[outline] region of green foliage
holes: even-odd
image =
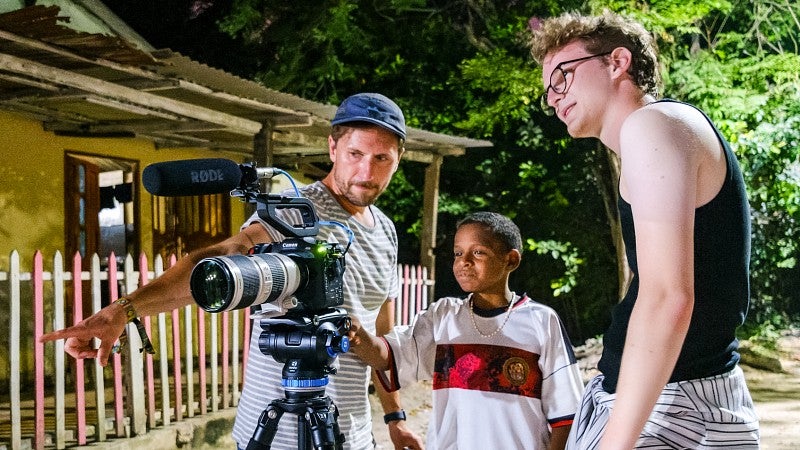
[[[753,322],[749,323],[737,330],[737,337],[741,340],[748,340],[755,344],[770,350],[777,350],[777,343],[781,335],[781,331],[791,327],[791,322],[783,315],[779,314],[775,314],[759,322]]]
[[[584,260],[579,255],[578,251],[571,244],[553,241],[554,240],[537,241],[529,238],[526,242],[528,250],[532,250],[541,255],[550,255],[553,259],[562,262],[565,268],[563,275],[550,281],[550,287],[553,291],[553,296],[557,297],[562,294],[570,292],[578,283],[578,271],[580,266],[584,264]]]
[[[420,231],[422,223],[422,214],[423,192],[419,188],[423,183],[422,175],[414,170],[413,163],[401,161],[400,167],[393,177],[389,187],[379,198],[376,204],[394,223],[400,239],[400,244],[399,262],[404,263],[416,263],[420,249]]]
[[[418,230],[421,219],[421,210],[418,206],[422,204],[422,191],[408,179],[406,175],[405,164],[401,164],[391,181],[391,188],[384,192],[380,198],[378,205],[387,216],[395,222],[396,227],[419,237]],[[410,211],[416,211],[416,214],[408,214]],[[406,225],[406,228],[401,228],[400,224]]]
[[[668,41],[672,41],[673,36],[700,32],[696,22],[706,17],[713,11],[730,11],[732,7],[730,1],[720,0],[652,0],[646,3],[639,0],[614,0],[610,1],[598,0],[590,0],[588,4],[591,11],[598,13],[605,9],[630,16],[641,22],[648,30]]]
[[[461,65],[461,75],[471,89],[482,93],[490,100],[482,102],[474,102],[466,120],[456,123],[457,128],[468,130],[485,137],[490,137],[497,131],[506,133],[517,124],[530,118],[532,107],[538,105],[538,97],[541,93],[541,68],[534,68],[530,62],[516,57],[510,57],[505,49],[498,49],[486,54],[480,54],[473,58],[465,61]]]

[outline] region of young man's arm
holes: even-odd
[[[159,277],[126,296],[131,302],[137,316],[141,317],[154,315],[193,303],[189,280],[192,269],[203,258],[237,253],[242,254],[252,247],[254,242],[269,242],[269,235],[261,224],[252,224],[244,230],[220,243],[192,252],[179,260]],[[123,332],[127,321],[127,310],[119,303],[112,303],[74,326],[48,333],[39,338],[42,342],[66,338],[65,351],[76,359],[85,358],[96,358],[101,365],[105,366],[109,359],[113,345]],[[99,348],[94,348],[94,337],[100,341]]]
[[[698,173],[703,143],[693,135],[693,130],[679,119],[651,107],[636,112],[624,124],[621,135],[622,180],[620,186],[621,194],[631,204],[635,225],[637,259],[640,278],[638,296],[628,327],[617,389],[617,398],[601,443],[601,450],[628,449],[632,448],[673,370],[683,344],[691,319],[694,302],[694,262],[693,257],[694,211],[696,206]]]

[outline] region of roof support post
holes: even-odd
[[[420,264],[428,269],[428,279],[435,279],[435,253],[438,217],[438,204],[440,171],[443,160],[443,156],[437,153],[430,164],[426,167],[424,184],[422,226],[420,253]]]
[[[260,131],[254,135],[253,146],[253,161],[257,167],[272,167],[274,164],[274,149],[272,136],[274,128],[274,122],[270,120],[263,122]],[[262,181],[262,192],[269,192],[271,180],[267,179]]]

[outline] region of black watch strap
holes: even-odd
[[[404,410],[400,410],[384,415],[384,421],[386,425],[390,422],[400,420],[406,420],[406,414]]]

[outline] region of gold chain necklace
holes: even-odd
[[[518,296],[514,295],[513,294],[507,309],[506,316],[502,324],[495,330],[489,334],[485,334],[481,331],[477,325],[473,309],[474,309],[474,302],[472,296],[470,299],[469,306],[470,316],[472,324],[475,329],[482,337],[486,338],[490,338],[502,330],[508,321],[513,310],[513,306]]]

